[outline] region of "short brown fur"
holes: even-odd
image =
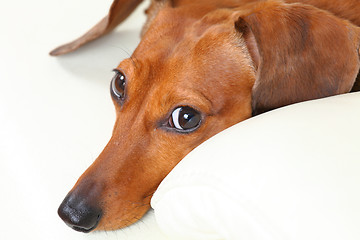
[[[122,106],[114,100],[117,116],[112,138],[98,158],[80,178],[71,192],[102,208],[104,213],[97,229],[107,230],[124,227],[140,219],[149,208],[150,199],[160,182],[183,157],[204,141],[219,132],[254,115],[297,102],[349,92],[354,85],[360,66],[359,56],[360,30],[356,25],[360,25],[360,7],[357,0],[335,1],[318,0],[286,1],[263,1],[177,0],[171,1],[153,0],[148,12],[148,21],[143,30],[142,40],[130,59],[123,60],[117,68],[127,77],[126,98]],[[168,120],[171,111],[180,106],[190,106],[202,113],[202,121],[198,130],[185,134],[169,131],[161,127],[161,123]],[[117,22],[101,28],[101,32],[95,38],[110,31],[128,15],[140,1],[114,1],[113,7],[120,2],[128,6],[126,10],[110,11],[109,16],[116,15]],[[51,53],[57,55],[68,52],[93,39],[86,37],[57,49]]]

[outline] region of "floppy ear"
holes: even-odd
[[[56,56],[71,52],[77,49],[83,45],[100,37],[110,32],[119,24],[127,18],[143,0],[114,0],[110,8],[108,15],[105,17],[85,34],[79,38],[67,44],[61,46],[57,48],[50,52],[50,55]]]
[[[258,4],[250,11],[246,13],[240,13],[240,18],[236,21],[235,26],[242,33],[257,71],[256,80],[252,91],[252,102],[253,116],[270,110],[297,102],[349,92],[354,84],[357,75],[359,71],[359,58],[360,32],[359,28],[346,21],[336,17],[329,13],[308,5],[300,4],[286,4],[279,2],[272,1]]]

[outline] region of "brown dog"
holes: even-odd
[[[225,0],[153,0],[147,12],[149,20],[144,27],[141,42],[131,57],[121,62],[116,69],[111,85],[111,92],[117,115],[112,137],[106,147],[97,159],[80,178],[58,209],[61,218],[75,230],[86,232],[96,229],[117,229],[135,222],[148,210],[151,197],[161,181],[183,157],[202,142],[226,128],[254,115],[293,103],[349,92],[353,88],[360,66],[359,56],[360,36],[360,3],[356,0],[337,1],[317,0],[289,1],[283,2],[276,1]],[[58,55],[74,50],[83,44],[109,32],[135,9],[141,0],[115,0],[107,17],[81,38],[53,51],[51,55]]]

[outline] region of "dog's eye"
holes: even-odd
[[[177,108],[173,111],[169,120],[169,125],[179,130],[193,130],[199,126],[201,121],[201,114],[197,111],[194,109],[190,107],[185,106],[183,107],[179,107]]]
[[[111,82],[111,92],[115,98],[116,97],[118,99],[123,100],[125,95],[125,90],[126,80],[125,75],[121,72],[117,70],[114,71],[116,72]]]

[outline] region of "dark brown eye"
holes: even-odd
[[[114,97],[120,100],[123,100],[125,96],[125,91],[126,79],[123,73],[119,71],[116,70],[115,72],[116,72],[111,82],[111,92]]]
[[[179,130],[194,130],[200,125],[201,119],[201,114],[193,108],[186,106],[183,107],[179,107],[174,110],[171,115],[170,121],[170,125],[175,128]]]

